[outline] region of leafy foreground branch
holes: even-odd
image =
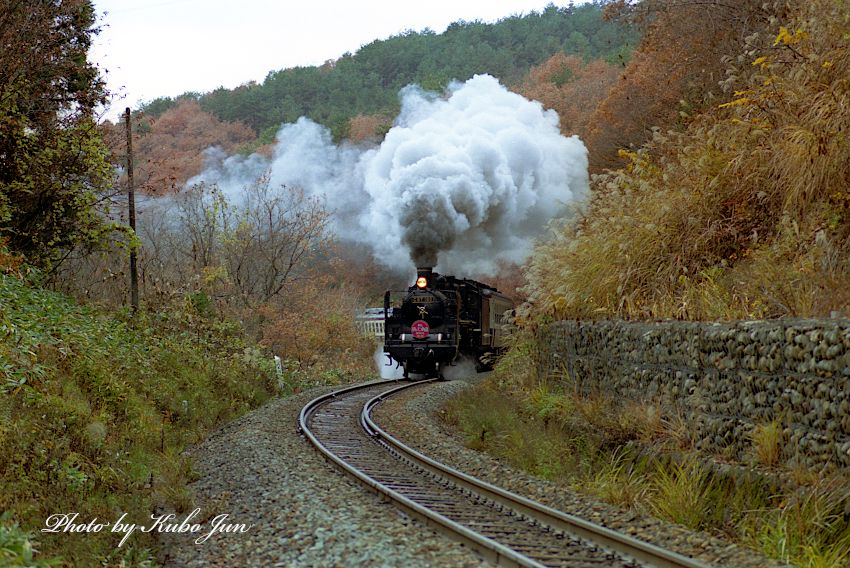
[[[850,503],[850,489],[842,477],[821,477],[804,470],[782,471],[771,467],[777,441],[767,426],[753,436],[753,465],[769,475],[738,475],[739,469],[711,467],[710,456],[700,455],[693,449],[686,425],[681,421],[663,415],[653,404],[628,403],[624,405],[602,395],[584,396],[560,390],[557,384],[538,380],[530,370],[531,341],[523,340],[499,363],[494,376],[451,401],[443,413],[444,419],[461,432],[468,447],[484,451],[530,473],[594,496],[615,505],[648,514],[694,529],[720,535],[756,549],[773,558],[799,566],[836,567],[850,563],[850,519],[846,512]]]

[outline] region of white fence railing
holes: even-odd
[[[365,335],[383,340],[384,336],[384,312],[383,308],[368,308],[361,314],[355,316],[355,324],[361,331]]]

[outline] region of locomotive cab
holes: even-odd
[[[392,302],[392,292],[386,291],[384,304],[385,320],[384,352],[404,370],[405,379],[412,373],[440,377],[445,366],[454,364],[462,357],[474,358],[478,370],[488,370],[492,364],[492,358],[503,349],[500,321],[503,312],[513,307],[512,301],[493,288],[476,281],[441,275],[427,267],[417,269],[417,280],[401,296],[400,301]]]

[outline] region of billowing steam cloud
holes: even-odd
[[[523,262],[531,250],[532,241],[549,219],[563,214],[569,202],[582,197],[588,187],[586,147],[577,138],[560,136],[557,114],[504,88],[492,76],[478,75],[463,84],[452,84],[446,99],[410,86],[401,91],[402,110],[380,147],[364,149],[348,145],[334,146],[326,129],[304,118],[281,128],[272,160],[257,156],[227,158],[219,151],[208,152],[208,168],[190,183],[204,181],[217,184],[226,193],[234,193],[267,171],[272,184],[298,185],[311,195],[323,196],[335,216],[337,233],[343,238],[369,244],[379,261],[395,267],[432,266],[447,272],[487,274],[494,272],[499,261]]]

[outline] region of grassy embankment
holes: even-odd
[[[538,246],[527,273],[530,301],[521,312],[521,320],[542,322],[556,318],[673,318],[697,320],[850,314],[850,99],[850,4],[833,0],[820,0],[790,4],[788,20],[770,19],[768,30],[746,39],[739,54],[732,54],[726,82],[730,98],[684,119],[680,130],[659,133],[643,148],[622,153],[628,165],[593,178],[591,200],[575,219],[555,228],[555,238]],[[825,478],[804,470],[789,471],[776,466],[780,436],[775,425],[764,425],[752,433],[752,461],[784,481],[778,484],[747,476],[721,476],[693,451],[685,423],[648,405],[621,405],[603,396],[583,397],[559,390],[556,382],[528,374],[534,348],[528,339],[519,341],[492,379],[451,403],[445,416],[463,430],[469,446],[485,450],[537,475],[561,482],[614,503],[699,529],[720,533],[781,559],[805,566],[846,566],[850,559],[847,479]]]
[[[78,512],[78,521],[115,521],[125,511],[130,522],[145,524],[157,506],[183,511],[192,509],[192,497],[186,485],[194,476],[190,460],[181,454],[187,445],[200,440],[215,426],[261,404],[271,396],[305,387],[312,381],[308,372],[287,370],[279,382],[270,359],[243,339],[239,326],[200,317],[190,304],[174,311],[140,315],[132,326],[124,315],[109,315],[78,305],[66,297],[28,285],[19,278],[0,274],[0,545],[0,565],[45,565],[51,560],[66,566],[149,565],[155,553],[154,535],[135,532],[119,550],[117,536],[109,533],[40,534],[49,514]],[[339,374],[330,373],[323,379],[339,381]]]

